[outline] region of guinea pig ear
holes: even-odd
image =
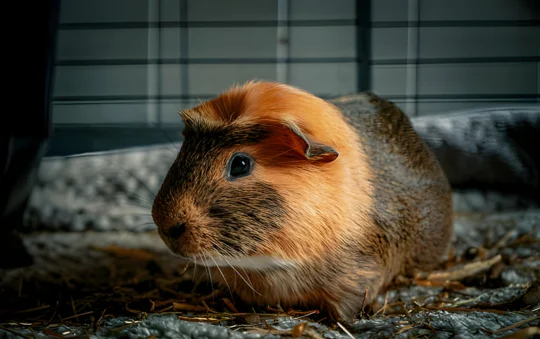
[[[301,130],[297,125],[291,122],[283,123],[289,131],[292,140],[291,140],[290,146],[307,159],[316,162],[333,162],[340,154],[333,148],[331,146],[320,143],[313,140],[304,133]]]

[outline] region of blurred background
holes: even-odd
[[[253,79],[274,80],[293,84],[327,99],[369,89],[394,101],[410,116],[433,115],[461,109],[526,105],[540,102],[540,2],[535,0],[248,0],[64,0],[60,4],[60,13],[52,107],[53,132],[47,155],[65,155],[166,142],[179,139],[182,125],[177,110],[197,105],[198,101],[213,97],[233,84]]]

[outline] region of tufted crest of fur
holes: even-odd
[[[418,182],[409,180],[406,168],[397,178],[388,173],[380,182],[381,172],[387,173],[395,165],[407,165],[407,157],[377,162],[372,161],[378,144],[387,145],[389,138],[378,132],[379,106],[375,96],[367,97],[362,117],[375,117],[361,124],[376,130],[376,134],[364,133],[335,105],[297,88],[283,84],[267,82],[250,82],[231,88],[214,99],[182,112],[185,140],[179,155],[170,169],[155,199],[152,214],[161,236],[174,253],[211,269],[213,279],[230,288],[247,303],[289,306],[319,307],[332,317],[349,320],[361,309],[367,288],[369,303],[382,287],[410,262],[415,262],[419,247],[415,242],[424,225],[409,215],[387,217],[400,208],[400,203],[390,199],[393,193],[385,188],[393,182],[399,191],[409,188],[419,189],[426,199],[438,192],[444,201],[448,198],[444,178],[438,178],[432,188],[418,188]],[[227,165],[232,157],[240,152],[253,158],[253,169],[250,175],[232,180],[227,179]],[[428,151],[427,172],[439,173]],[[417,135],[409,133],[398,137],[418,143]],[[405,117],[399,109],[393,113]],[[440,250],[432,258],[437,261]],[[449,228],[447,224],[434,227]],[[388,210],[378,212],[380,206]]]

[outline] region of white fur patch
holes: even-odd
[[[241,258],[215,257],[208,257],[198,256],[192,259],[194,261],[199,265],[209,267],[213,267],[217,266],[224,267],[231,267],[252,270],[264,270],[280,268],[292,268],[296,266],[296,263],[292,261],[268,256],[256,256]]]

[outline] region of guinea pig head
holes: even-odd
[[[181,113],[184,124],[182,148],[169,170],[153,203],[152,216],[160,235],[171,251],[180,256],[207,266],[222,265],[247,267],[251,265],[262,267],[273,263],[296,262],[317,248],[309,238],[327,239],[328,243],[339,234],[331,223],[339,222],[336,218],[344,207],[341,200],[328,203],[328,195],[344,187],[338,182],[347,175],[342,170],[340,148],[347,136],[332,133],[332,124],[336,124],[334,108],[321,99],[292,87],[274,83],[252,82],[231,89],[214,99]],[[323,133],[317,125],[326,126]]]

